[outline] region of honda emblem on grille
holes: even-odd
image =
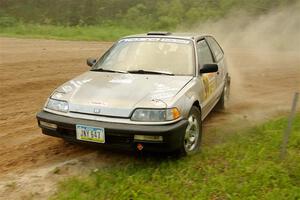
[[[94,113],[100,113],[101,110],[97,108],[95,108],[94,111]]]

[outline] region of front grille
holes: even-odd
[[[96,116],[102,117],[113,118],[130,119],[129,118],[129,117],[116,116],[112,115],[106,115],[94,113],[85,112],[71,111],[70,112],[70,113],[79,114],[85,115]]]

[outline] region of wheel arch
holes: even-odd
[[[197,100],[195,101],[194,102],[192,106],[194,106],[198,108],[200,112],[201,118],[202,116],[202,110],[200,104],[201,103]]]

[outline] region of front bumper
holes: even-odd
[[[42,111],[37,114],[38,123],[44,134],[56,137],[60,137],[70,141],[93,144],[96,143],[80,141],[76,139],[76,124],[98,127],[101,127],[105,129],[105,144],[96,144],[105,147],[109,147],[113,148],[134,150],[137,149],[137,144],[143,144],[143,151],[169,152],[178,149],[182,143],[183,135],[185,131],[187,124],[187,120],[182,120],[177,122],[173,124],[163,125],[138,125],[103,122],[83,119],[67,117]],[[134,135],[140,135],[163,136],[163,142],[149,141],[138,141],[134,140]],[[40,121],[56,124],[58,128],[54,129],[40,125]]]

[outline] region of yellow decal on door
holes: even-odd
[[[215,91],[217,87],[217,83],[216,74],[214,73],[207,73],[209,74],[204,74],[202,77],[204,85],[205,91],[205,99],[206,99]]]

